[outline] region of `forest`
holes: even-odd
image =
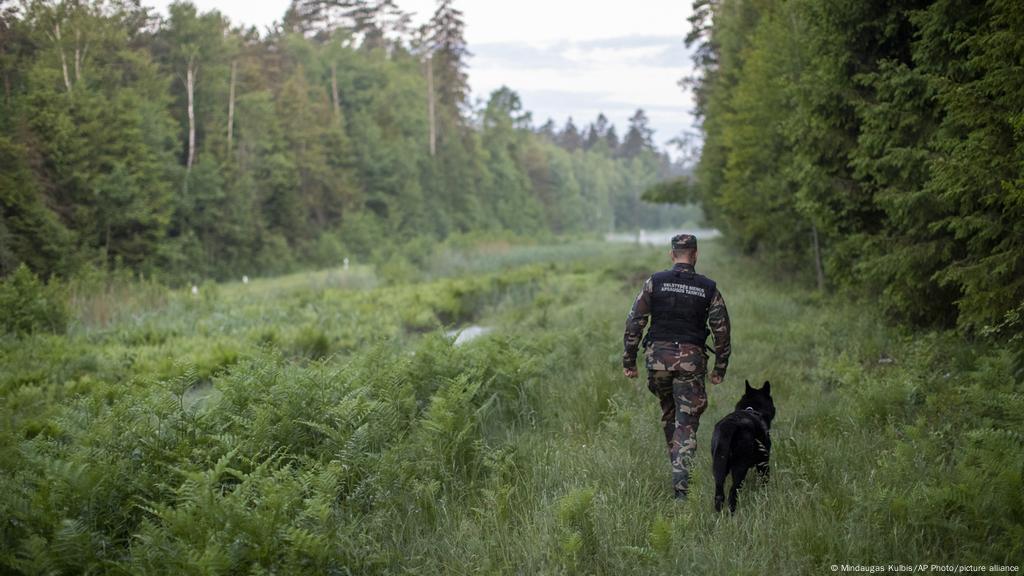
[[[4,88],[0,104],[0,275],[7,275],[23,263],[39,275],[68,277],[86,269],[124,269],[177,284],[334,265],[344,258],[382,260],[406,248],[469,232],[525,236],[594,233],[664,226],[685,216],[681,210],[642,203],[641,191],[681,169],[654,146],[647,116],[639,109],[621,136],[602,114],[587,126],[535,122],[512,88],[501,88],[480,102],[470,102],[463,17],[451,1],[441,2],[427,24],[414,28],[392,2],[296,1],[270,31],[235,26],[217,11],[201,12],[188,2],[172,3],[165,19],[132,0],[5,3],[0,22],[0,64]]]
[[[687,41],[694,53],[698,73],[682,82],[694,89],[705,142],[695,176],[655,190],[653,196],[671,200],[696,199],[734,246],[802,276],[822,289],[836,290],[872,301],[893,322],[921,328],[957,328],[961,335],[1024,347],[1024,70],[1024,6],[1012,0],[978,2],[914,0],[891,2],[823,2],[819,0],[696,1]]]

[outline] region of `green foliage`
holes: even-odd
[[[595,490],[591,488],[575,490],[560,499],[558,503],[558,521],[563,531],[561,543],[561,551],[565,556],[568,566],[572,572],[589,572],[582,567],[591,565],[600,549],[595,532],[594,521],[593,501],[595,496]]]
[[[324,332],[316,328],[307,327],[301,330],[296,339],[295,346],[296,350],[301,354],[315,360],[323,358],[327,356],[331,348],[331,344]]]
[[[1022,136],[1020,106],[1024,85],[1012,71],[1021,58],[1024,21],[1018,5],[1008,2],[969,4],[956,2],[834,3],[801,0],[796,2],[699,3],[689,41],[699,46],[697,61],[702,73],[695,85],[706,142],[697,172],[697,192],[712,220],[738,245],[799,272],[821,268],[828,284],[877,301],[891,318],[921,326],[957,326],[966,334],[987,334],[1007,342],[1014,334],[996,329],[1024,298],[1020,198]]]
[[[122,268],[109,271],[101,270],[90,266],[80,270],[66,282],[70,310],[76,326],[85,329],[103,329],[122,320],[154,313],[164,308],[168,303],[170,291],[152,277],[135,276],[128,268]]]
[[[17,268],[19,263],[25,263],[38,272],[65,270],[64,254],[70,241],[68,232],[53,213],[46,208],[45,201],[40,195],[27,164],[23,147],[16,145],[5,135],[0,135],[0,206],[0,275],[7,275]]]
[[[643,199],[648,202],[665,203],[688,203],[692,202],[695,196],[692,183],[688,177],[681,177],[656,184],[643,192]]]
[[[92,3],[32,2],[4,12],[4,94],[0,110],[0,275],[7,275],[23,261],[40,274],[69,276],[90,267],[158,274],[169,284],[290,272],[301,266],[331,266],[345,258],[384,261],[413,237],[439,241],[450,235],[481,230],[513,234],[600,233],[617,228],[657,227],[672,223],[677,213],[641,203],[638,192],[669,173],[671,164],[654,150],[643,113],[638,113],[628,155],[601,139],[614,132],[605,119],[589,145],[570,153],[535,133],[515,91],[499,88],[479,110],[468,104],[464,27],[458,9],[448,2],[439,8],[422,35],[379,29],[401,19],[392,5],[351,7],[352,31],[305,5],[288,12],[287,24],[263,34],[234,27],[219,11],[202,11],[190,2],[175,2],[153,28],[150,8],[106,0]],[[433,55],[435,150],[431,149],[424,56]],[[351,32],[367,31],[356,40]]]
[[[44,283],[23,263],[8,277],[0,281],[0,314],[2,321],[0,325],[4,332],[21,335],[39,332],[63,333],[67,327],[69,313],[66,293],[61,285],[55,282]]]
[[[755,262],[724,252],[714,240],[702,244],[701,268],[720,282],[736,326],[729,380],[709,392],[689,502],[673,502],[656,401],[621,378],[619,324],[645,273],[664,265],[664,251],[586,242],[523,246],[487,237],[455,237],[419,263],[421,275],[375,288],[363,266],[203,287],[198,298],[185,291],[165,292],[159,305],[147,309],[146,284],[136,298],[109,278],[92,282],[119,291],[134,313],[113,313],[105,325],[78,325],[64,335],[36,334],[0,339],[0,516],[0,564],[7,572],[272,573],[507,573],[639,574],[700,571],[741,574],[750,569],[816,574],[840,557],[856,562],[911,553],[943,562],[1011,563],[1020,553],[1022,395],[1011,352],[963,342],[952,333],[899,332],[880,326],[877,313],[767,280]],[[780,413],[773,428],[773,478],[768,487],[746,490],[736,518],[714,514],[707,451],[713,421],[731,409],[743,379],[771,379]],[[492,335],[458,346],[436,329],[442,318],[494,327]],[[406,325],[409,317],[428,316],[422,328]]]
[[[659,513],[652,524],[650,534],[650,547],[661,556],[668,556],[671,551],[673,538],[672,527],[669,521]]]

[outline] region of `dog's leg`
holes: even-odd
[[[716,466],[714,469],[715,495],[714,500],[714,504],[716,512],[720,512],[725,500],[724,487],[725,481],[728,471],[723,467]]]
[[[728,447],[723,444],[721,436],[722,436],[720,427],[716,426],[712,436],[711,449],[713,462],[712,464],[715,489],[714,505],[717,512],[721,511],[725,499],[724,488],[725,481],[729,471],[728,466]]]
[[[770,473],[769,462],[767,461],[756,464],[756,469],[760,479],[762,485],[767,485],[769,479]]]
[[[733,467],[732,472],[733,483],[730,489],[729,498],[729,508],[731,513],[735,512],[737,501],[737,494],[742,485],[749,468],[744,465],[740,465]]]

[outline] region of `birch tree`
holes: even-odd
[[[200,15],[193,4],[178,2],[170,4],[168,25],[160,32],[160,55],[165,64],[178,80],[182,89],[183,112],[186,135],[184,161],[186,171],[190,172],[197,160],[201,145],[202,119],[210,120],[209,116],[200,114],[199,91],[201,87],[211,87],[218,82],[228,81],[228,72],[223,63],[225,55],[225,32],[228,24],[218,12],[212,11]],[[225,70],[224,78],[219,78],[218,68]],[[213,97],[214,90],[207,89],[208,94]],[[208,105],[215,105],[211,97]],[[233,112],[229,98],[229,111]]]

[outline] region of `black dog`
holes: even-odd
[[[715,509],[720,512],[724,499],[724,485],[726,476],[731,472],[733,480],[729,495],[729,512],[735,512],[738,491],[751,467],[755,467],[763,482],[767,482],[769,471],[769,458],[771,446],[770,432],[771,422],[775,415],[775,408],[770,392],[770,384],[767,380],[761,389],[754,389],[746,380],[744,395],[737,404],[735,411],[722,418],[715,426],[711,442],[715,488]]]

